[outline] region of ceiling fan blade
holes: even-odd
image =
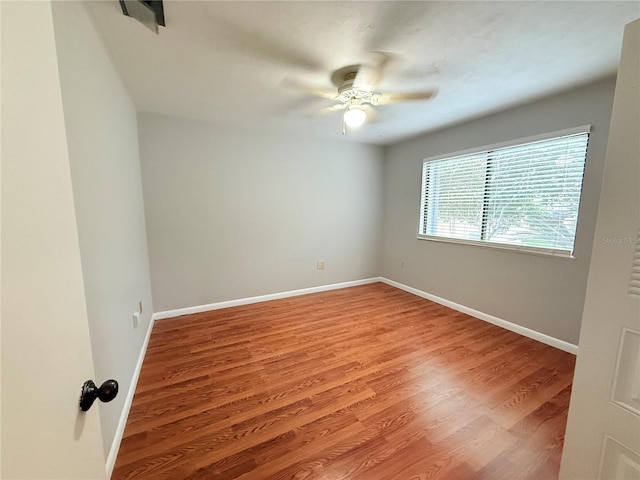
[[[282,86],[286,88],[299,91],[313,95],[320,98],[331,99],[335,99],[338,95],[337,91],[334,89],[325,88],[312,85],[306,84],[298,80],[294,79],[290,77],[286,77],[281,83]]]
[[[373,27],[365,37],[364,51],[375,51],[393,45],[402,45],[406,39],[405,33],[414,29],[424,30],[425,26],[430,25],[433,20],[433,7],[430,2],[418,1],[399,2],[391,1],[387,2],[374,2],[375,17],[371,20]]]
[[[323,101],[315,97],[301,96],[289,99],[280,99],[276,101],[271,101],[261,108],[261,111],[270,116],[275,117],[279,117],[302,114],[305,112],[312,112],[316,113],[318,108],[318,103]]]
[[[374,105],[382,105],[405,102],[429,100],[436,96],[437,92],[435,90],[431,91],[416,92],[396,93],[385,93],[373,95],[371,103]]]
[[[353,87],[356,88],[368,90],[373,90],[379,83],[384,73],[385,69],[392,57],[391,54],[384,52],[374,52],[369,55],[369,57],[359,68],[353,83]]]
[[[364,104],[360,107],[365,111],[366,115],[366,119],[365,123],[370,124],[377,123],[378,119],[378,112],[369,104]]]
[[[245,27],[238,22],[231,22],[219,17],[208,15],[206,20],[210,23],[210,28],[224,34],[216,37],[216,42],[225,41],[227,47],[238,53],[254,58],[259,58],[268,62],[314,72],[320,71],[323,67],[322,63],[314,58],[307,52],[298,49],[296,45],[282,43],[278,39],[261,32],[251,30]]]
[[[332,106],[321,109],[320,112],[322,114],[327,114],[336,111],[342,110],[346,108],[348,104],[343,103],[339,103],[341,104],[332,105]]]

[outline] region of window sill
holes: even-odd
[[[523,246],[518,246],[505,244],[476,241],[451,238],[439,237],[418,234],[416,239],[444,243],[449,243],[474,246],[501,250],[538,256],[553,257],[572,260],[577,259],[571,253],[564,251],[542,249]]]

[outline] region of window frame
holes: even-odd
[[[499,149],[513,147],[525,144],[549,140],[566,136],[585,134],[590,135],[592,130],[592,124],[580,126],[507,141],[468,149],[460,151],[424,158],[422,163],[418,221],[417,230],[417,238],[421,240],[477,246],[536,255],[549,256],[568,259],[575,259],[575,248],[580,220],[580,213],[582,206],[585,173],[587,165],[589,146],[588,142],[585,158],[580,196],[577,215],[577,221],[572,252],[561,250],[510,244],[480,240],[471,240],[422,234],[421,229],[425,221],[425,204],[426,196],[424,177],[425,165],[431,162],[447,159],[452,159],[459,156],[486,153]]]

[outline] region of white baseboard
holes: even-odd
[[[225,301],[197,306],[171,310],[158,312],[154,314],[156,320],[166,319],[183,315],[198,313],[220,309],[256,303],[308,294],[322,292],[332,290],[373,283],[381,281],[381,277],[375,277],[366,279],[338,283],[288,291],[277,293]]]
[[[522,335],[575,355],[578,351],[578,346],[522,326],[480,311],[465,306],[383,277],[371,278],[288,291],[203,305],[159,312],[153,315],[153,319],[160,320],[185,315],[273,300],[314,293],[338,289],[378,282],[382,282],[392,286],[429,300]]]
[[[577,356],[578,346],[508,321],[465,306],[454,302],[425,292],[417,289],[383,277],[380,277],[379,281],[442,305],[453,309],[498,326],[546,344]]]
[[[137,362],[132,377],[129,390],[127,394],[117,427],[105,465],[107,479],[111,478],[122,439],[135,392],[140,373],[156,318],[153,314],[150,319],[145,338],[141,347]]]

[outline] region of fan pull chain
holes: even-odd
[[[342,129],[342,134],[345,135],[346,133],[346,123],[344,119],[344,118],[343,116]]]

